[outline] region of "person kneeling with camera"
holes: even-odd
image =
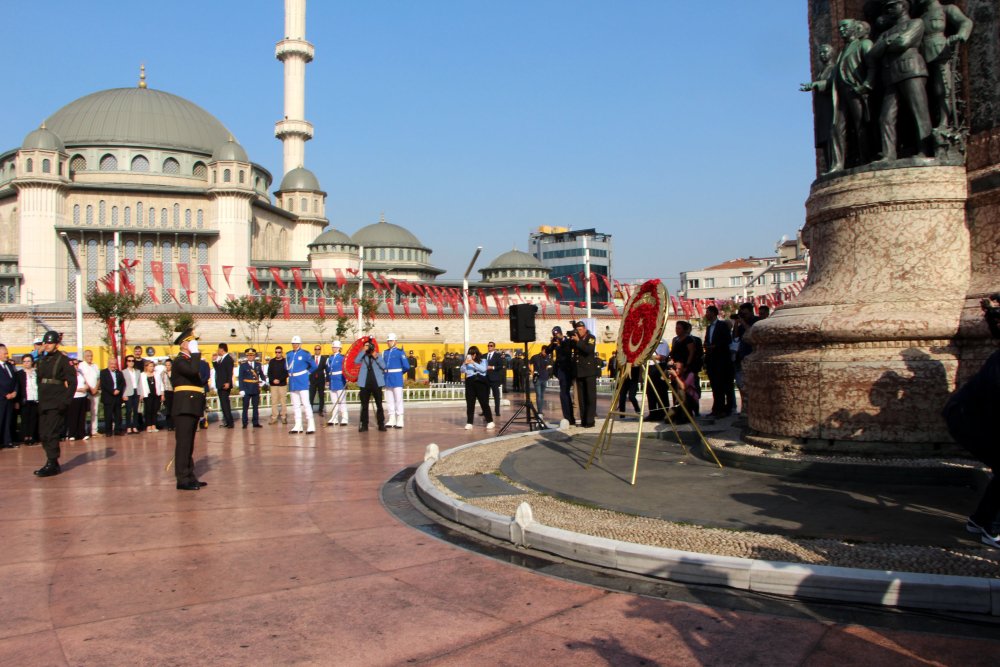
[[[677,361],[669,366],[668,373],[673,389],[677,396],[683,398],[684,406],[687,410],[687,414],[678,404],[666,411],[668,418],[674,423],[685,423],[689,421],[688,414],[693,418],[698,416],[701,393],[700,384],[696,374],[688,368],[683,361]]]

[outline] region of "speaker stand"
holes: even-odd
[[[549,428],[540,416],[536,407],[531,400],[529,387],[527,382],[524,382],[524,399],[519,405],[516,411],[498,431],[498,435],[502,435],[523,413],[529,431],[542,430]],[[524,349],[525,363],[529,363],[528,356],[528,342],[523,342]]]

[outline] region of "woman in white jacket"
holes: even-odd
[[[138,432],[137,424],[138,422],[140,394],[140,386],[143,376],[142,372],[135,367],[135,357],[128,355],[123,373],[125,380],[125,390],[122,396],[125,409],[125,420],[126,432],[130,434]]]
[[[159,411],[161,398],[164,392],[162,380],[162,375],[155,372],[155,364],[151,361],[146,361],[144,372],[139,382],[139,393],[143,401],[144,413],[144,419],[146,426],[146,432],[156,432],[157,415]]]

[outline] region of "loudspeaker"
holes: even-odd
[[[532,304],[518,304],[509,306],[510,338],[511,342],[524,343],[529,343],[536,341],[535,322],[535,314],[537,311],[537,306]]]

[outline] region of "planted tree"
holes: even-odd
[[[280,305],[274,300],[268,300],[264,298],[255,298],[248,296],[243,296],[233,299],[227,299],[224,304],[220,307],[220,311],[238,322],[248,341],[252,342],[254,347],[260,347],[260,337],[259,333],[261,326],[266,326],[268,333],[268,338],[273,319],[278,315]]]
[[[129,325],[135,318],[143,303],[143,299],[141,296],[124,292],[100,292],[95,289],[88,293],[86,299],[88,306],[102,322],[106,325],[113,356],[120,359],[119,351],[115,341],[115,321],[118,320],[121,349],[125,349],[127,345],[127,330]]]
[[[164,344],[167,348],[169,356],[173,356],[173,341],[177,338],[177,333],[194,327],[195,321],[193,315],[185,310],[175,315],[160,314],[154,318],[154,322],[161,333]]]

